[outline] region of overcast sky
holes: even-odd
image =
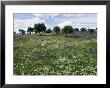
[[[48,14],[46,13],[40,14],[24,13],[17,13],[15,14],[14,15],[14,31],[18,32],[19,29],[27,30],[28,27],[34,27],[34,24],[37,23],[45,23],[45,24],[47,28],[51,28],[51,29],[55,26],[60,26],[60,28],[62,28],[66,25],[72,25],[74,29],[75,28],[77,27],[78,28],[84,27],[87,28],[96,28],[97,26],[97,14],[95,13],[62,13],[56,14],[58,13],[54,14]]]

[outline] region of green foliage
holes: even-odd
[[[34,24],[35,33],[37,33],[40,32],[38,33],[45,32],[46,31],[46,27],[44,23],[37,23],[39,24]]]
[[[60,27],[59,26],[55,26],[53,29],[53,30],[56,34],[60,33]]]
[[[30,27],[29,28],[28,26],[27,33],[32,34],[30,33],[34,32],[34,28]]]
[[[19,29],[20,34],[24,35],[25,33],[25,31],[21,29]]]
[[[64,26],[63,30],[63,34],[64,32],[66,35],[66,37],[68,33],[69,34],[73,33],[74,31],[72,26],[70,25],[66,25],[68,26]]]
[[[51,33],[52,31],[53,30],[50,29],[46,30],[46,33]]]
[[[80,30],[78,28],[74,28],[74,31],[78,32]]]
[[[88,29],[89,33],[92,34],[95,32],[95,29]]]
[[[70,37],[66,37],[62,35],[55,36],[54,37],[52,33],[46,33],[42,34],[45,36],[39,36],[35,34],[31,35],[18,35],[14,37],[14,65],[13,63],[14,69],[14,75],[96,75],[97,73],[97,45],[96,38],[92,37],[92,35],[88,35],[87,33],[81,35],[78,31],[79,35],[77,34],[79,37],[73,37],[77,35],[74,34],[74,35]],[[81,36],[83,35],[84,37]]]
[[[80,30],[83,32],[87,31],[86,28],[81,28]]]

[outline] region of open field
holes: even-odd
[[[14,75],[96,75],[97,73],[97,45],[96,34],[82,33],[78,33],[74,34],[71,36],[57,35],[50,33],[46,33],[41,36],[37,35],[39,34],[34,34],[20,35],[14,36]]]

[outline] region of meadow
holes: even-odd
[[[18,35],[14,36],[14,64],[13,62],[14,75],[97,75],[97,42],[96,37],[97,37],[96,33],[92,34],[86,33],[87,32],[83,33],[77,32],[72,35],[64,36],[66,35],[59,34],[57,35],[53,33],[42,33],[42,35],[40,37],[39,34],[32,34]]]

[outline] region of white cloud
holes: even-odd
[[[60,14],[51,14],[45,13],[43,14],[31,14],[35,17],[33,18],[46,18],[44,19],[48,18],[46,19],[50,18],[53,18],[59,15]]]
[[[58,14],[31,14],[34,16],[30,19],[14,19],[14,32],[15,30],[18,34],[19,29],[23,29],[23,30],[27,31],[27,29],[30,25],[30,27],[34,27],[34,24],[37,23],[45,23],[46,27],[47,26],[49,25],[44,22],[47,20],[43,18],[47,18],[47,19],[51,17],[54,18],[56,16],[58,16]]]
[[[40,18],[38,17],[43,18],[44,17],[45,18],[49,18],[47,17],[51,18],[49,17],[53,18],[57,16],[62,15],[62,17],[84,17],[85,15],[86,14],[77,13],[79,14],[75,13],[77,14],[67,13],[63,14],[65,13],[61,14],[62,13],[58,14],[60,13],[52,13],[54,14],[50,13],[52,14],[46,13],[42,14],[44,13],[40,14],[39,12],[39,14],[33,13],[35,14],[31,14],[36,18]]]
[[[78,28],[82,25],[79,23],[75,22],[72,20],[67,20],[63,22],[57,24],[56,26],[60,26],[58,27],[62,28],[67,25],[71,25],[73,28],[78,27]]]
[[[66,25],[72,25],[74,24],[70,21],[66,21],[58,24],[56,25],[62,28]]]
[[[34,27],[35,22],[36,23],[44,22],[46,21],[39,18],[33,18],[31,19],[14,19],[14,32],[15,30],[18,34],[19,29],[22,29],[26,31],[28,27]]]
[[[35,17],[39,17],[43,14],[31,14]]]
[[[64,16],[62,17],[78,17],[78,18],[86,16],[84,15],[86,14],[77,13],[73,14],[71,13],[67,13],[62,15]]]
[[[52,19],[53,18],[57,16],[59,16],[59,14],[51,14]]]
[[[69,21],[65,21],[57,24],[56,26],[60,26],[58,27],[62,28],[67,25],[70,25],[74,28],[79,28],[79,29],[83,27],[88,28],[96,28],[96,24],[91,24],[81,23],[75,22],[71,20],[67,20]]]

